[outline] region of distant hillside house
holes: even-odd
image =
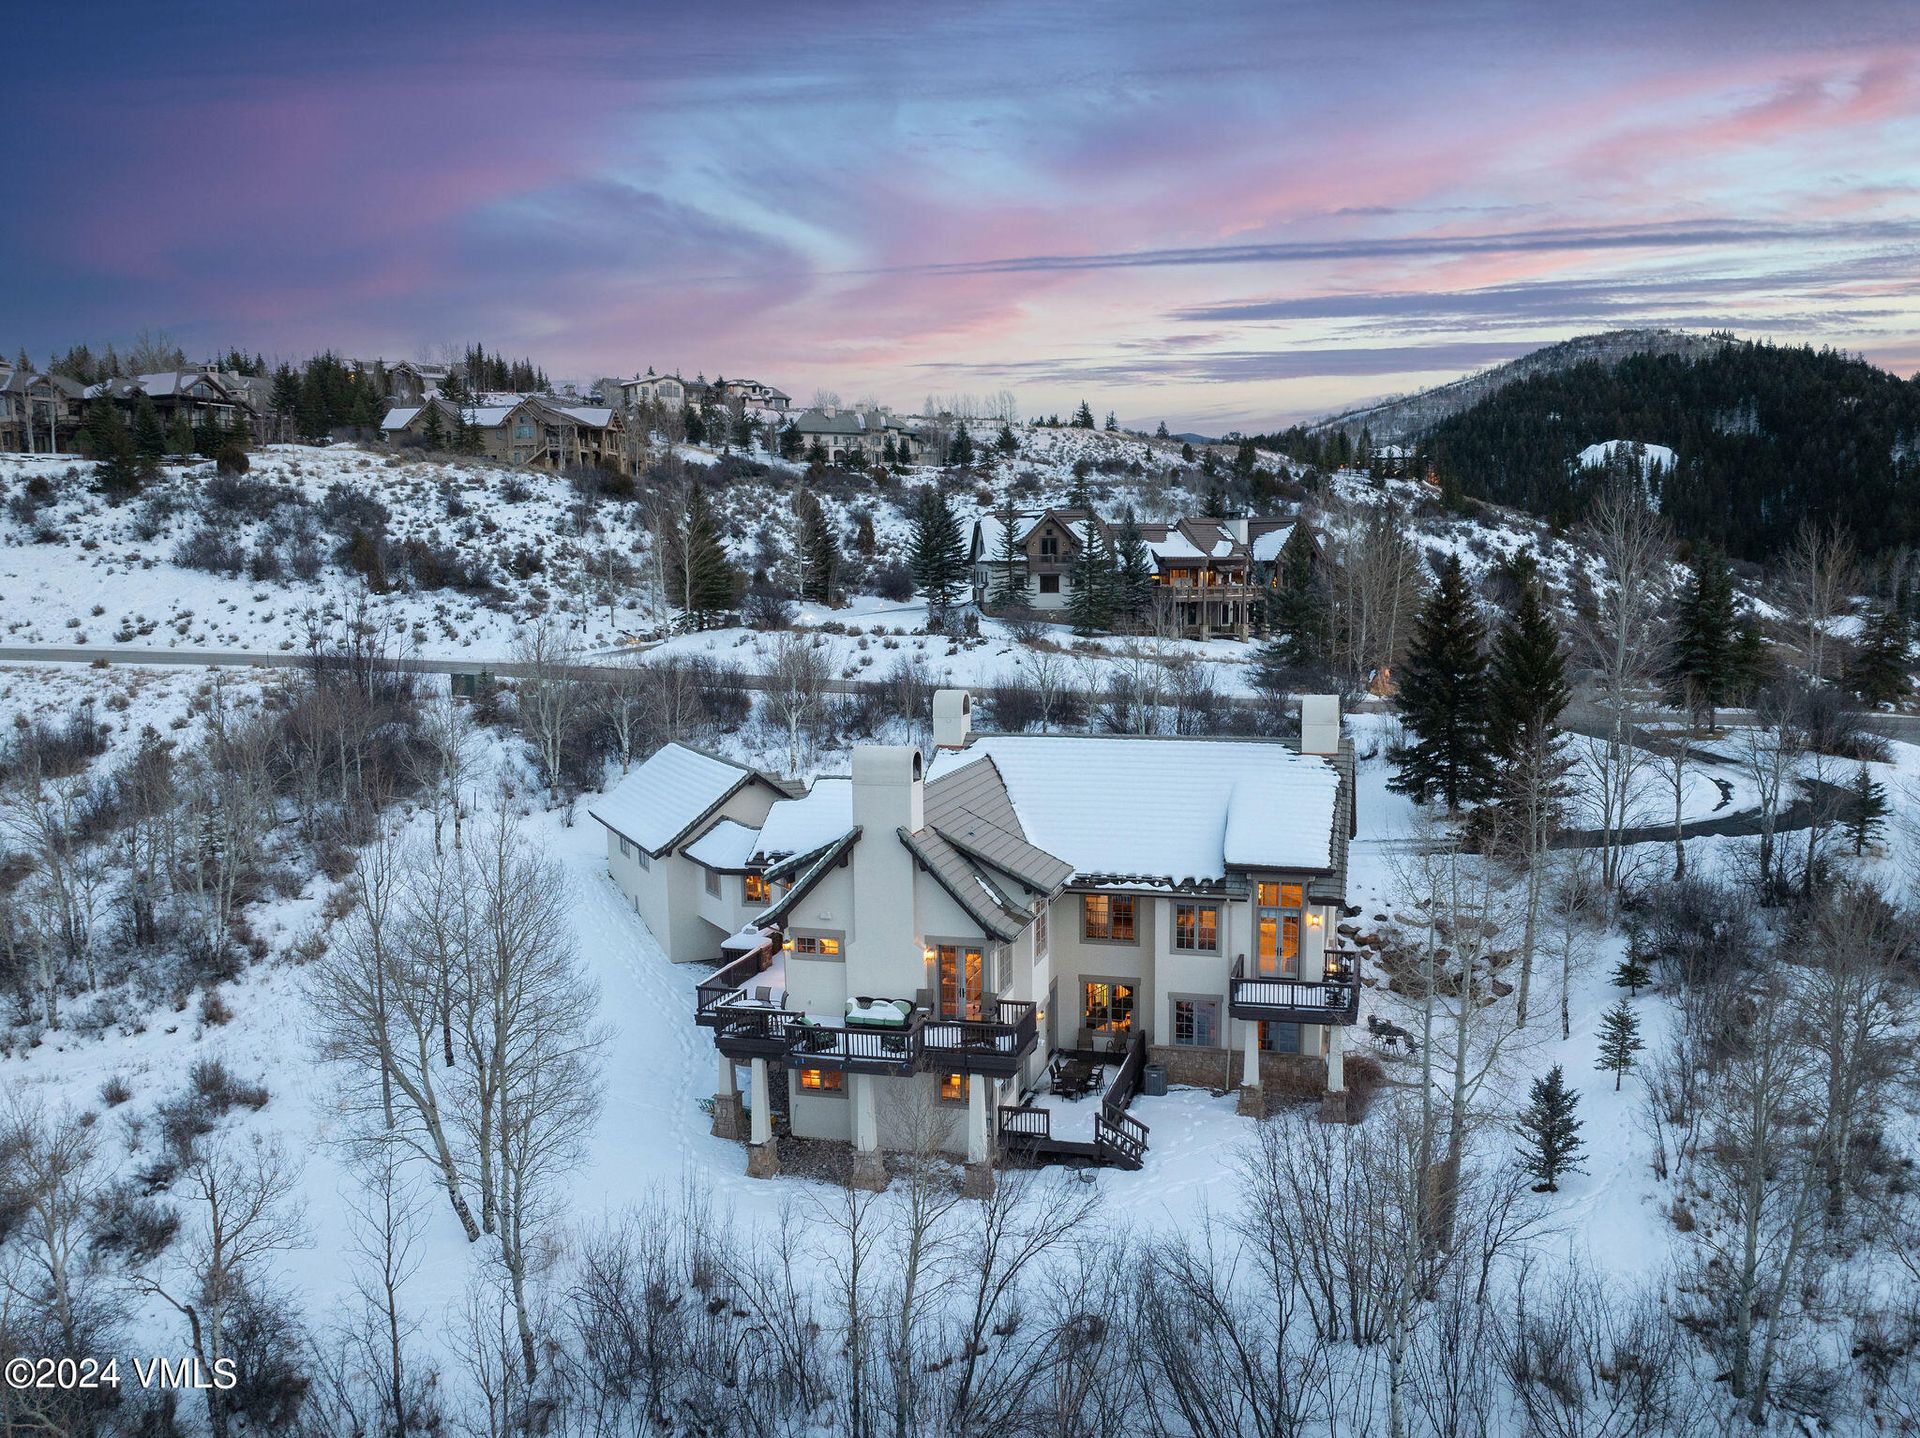
[[[745,379],[725,380],[721,387],[721,394],[731,404],[739,407],[771,410],[778,413],[786,413],[791,405],[791,397],[778,389],[757,380]]]
[[[1195,638],[1250,637],[1256,608],[1273,582],[1280,554],[1293,530],[1293,521],[1281,518],[1231,519],[1191,518],[1168,524],[1140,524],[1140,534],[1153,563],[1156,601],[1171,631]],[[1025,606],[1040,611],[1065,609],[1073,599],[1073,572],[1086,544],[1089,524],[1096,525],[1109,552],[1117,545],[1120,525],[1077,509],[1051,509],[1017,516],[1013,537],[1015,584]],[[1001,518],[987,513],[975,520],[970,552],[975,603],[983,603],[1000,587],[997,581],[1008,567]]]
[[[394,407],[382,423],[383,436],[390,443],[423,440],[431,424],[430,414],[437,412],[442,432],[450,448],[463,423],[478,432],[481,455],[515,467],[561,472],[571,468],[602,468],[625,474],[632,472],[625,439],[625,418],[620,410],[603,406],[564,404],[542,396],[513,396],[505,403],[457,405],[436,394],[419,406]]]
[[[418,405],[445,386],[450,376],[449,367],[403,361],[386,368],[389,396],[397,404]]]
[[[238,418],[252,430],[255,411],[253,392],[240,376],[209,370],[174,370],[113,379],[85,391],[89,402],[113,402],[130,423],[143,394],[150,399],[164,426],[171,428],[183,414],[191,428],[200,429],[217,425],[230,431]]]
[[[650,366],[644,374],[629,380],[613,382],[619,393],[618,404],[631,411],[645,404],[655,404],[677,410],[686,400],[686,385],[678,376],[657,375]],[[617,403],[612,393],[602,395],[608,404]]]
[[[850,409],[832,406],[802,410],[788,426],[799,438],[803,455],[818,441],[832,464],[856,463],[869,466],[883,463],[887,439],[891,436],[899,462],[910,463],[919,457],[921,445],[918,433],[895,418],[887,408],[857,405]]]
[[[0,452],[55,454],[72,453],[77,449],[76,437],[82,421],[86,387],[64,376],[19,370],[0,364]]]

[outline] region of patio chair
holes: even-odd
[[[773,991],[769,985],[758,985],[753,987],[751,996],[754,1003],[771,1006],[772,996]]]

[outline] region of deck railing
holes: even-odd
[[[1001,1136],[1045,1139],[1050,1138],[1050,1113],[1047,1109],[1023,1105],[1019,1106],[1003,1106],[999,1108],[999,1125]]]
[[[1357,1017],[1358,983],[1355,969],[1349,964],[1336,970],[1330,963],[1327,977],[1316,979],[1245,975],[1245,960],[1243,956],[1235,960],[1230,979],[1230,1009],[1237,1013],[1244,1009],[1274,1011],[1266,1016],[1301,1022],[1352,1024]]]
[[[1124,1057],[1095,1117],[1095,1143],[1111,1160],[1129,1167],[1139,1167],[1147,1147],[1148,1126],[1125,1111],[1143,1087],[1149,1040],[1145,1029],[1135,1029],[1130,1037]]]
[[[990,1007],[983,1007],[982,1018],[928,1016],[923,1031],[923,1047],[930,1063],[956,1062],[963,1068],[985,1067],[1012,1072],[1037,1041],[1036,1004],[1026,1001],[995,1000]]]
[[[696,987],[696,1022],[711,1023],[717,1009],[728,997],[744,988],[751,979],[771,966],[771,954],[764,948],[741,956],[724,965]]]
[[[921,1020],[917,1013],[911,1023],[898,1029],[854,1024],[824,1024],[814,1021],[795,1024],[790,1031],[792,1061],[803,1064],[873,1064],[908,1070],[916,1063],[921,1045]]]

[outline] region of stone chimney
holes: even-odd
[[[962,689],[941,689],[934,695],[932,712],[933,744],[938,749],[958,749],[967,745],[972,732],[970,691]]]
[[[1301,753],[1330,756],[1338,753],[1341,734],[1341,718],[1338,695],[1303,695],[1301,703]]]

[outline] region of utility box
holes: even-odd
[[[1150,1063],[1144,1066],[1142,1073],[1142,1093],[1148,1096],[1161,1097],[1166,1096],[1168,1089],[1167,1069],[1164,1064]]]

